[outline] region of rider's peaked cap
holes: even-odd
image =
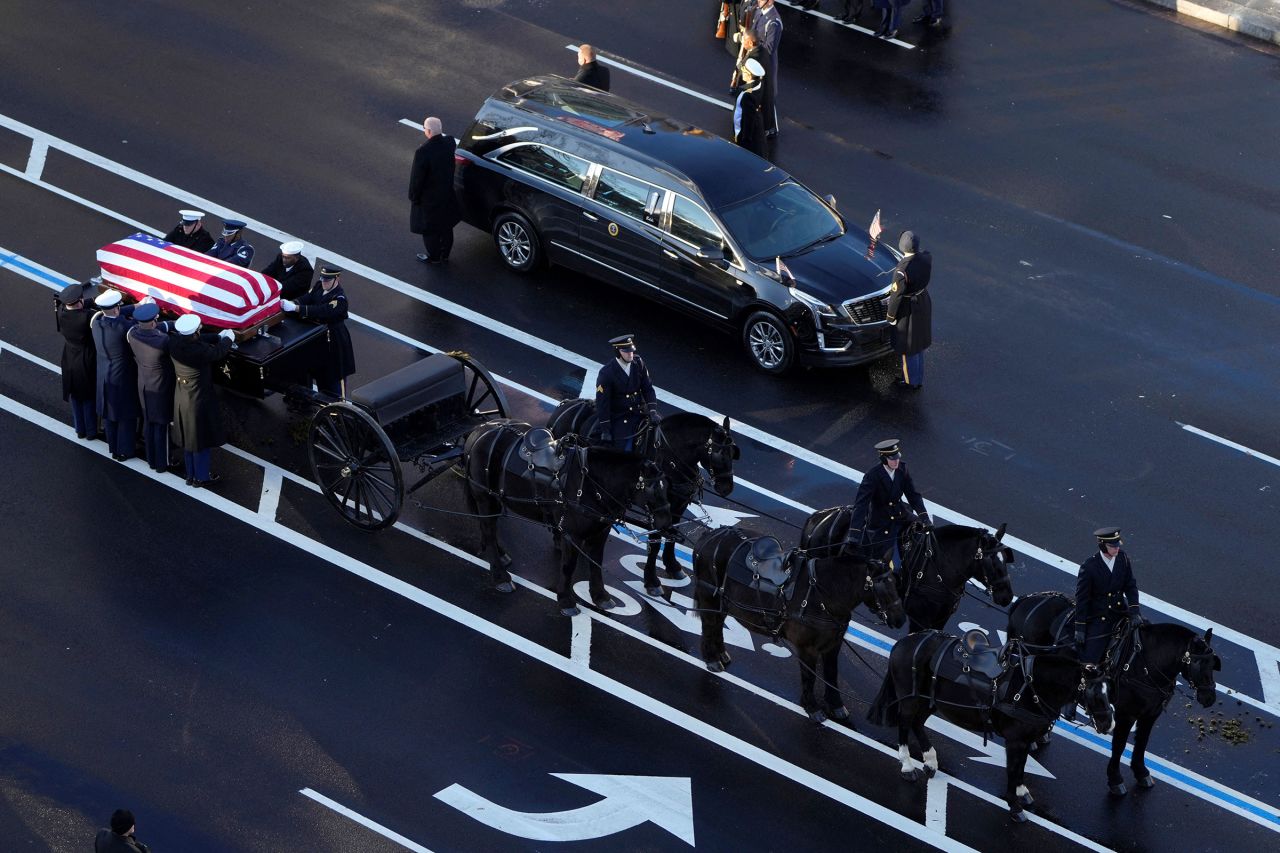
[[[1106,544],[1110,544],[1118,546],[1122,544],[1122,540],[1120,534],[1120,528],[1112,526],[1100,528],[1094,531],[1094,535],[1097,539],[1100,546]]]
[[[882,458],[897,458],[901,456],[899,439],[889,439],[876,443],[875,448]]]
[[[613,338],[609,342],[616,350],[634,350],[635,346],[632,333]]]
[[[325,265],[320,268],[320,278],[325,279],[332,279],[336,278],[342,274],[342,270],[333,266]]]

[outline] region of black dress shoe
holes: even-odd
[[[194,487],[196,482],[193,477],[187,477],[185,481],[185,485]]]
[[[902,379],[896,379],[893,384],[897,387],[915,390],[919,390],[923,387],[922,383],[918,384],[910,384]]]
[[[419,262],[426,263],[430,262],[429,256],[424,253],[417,253],[416,258]]]
[[[943,21],[942,17],[934,17],[928,22],[928,26],[932,28],[938,28],[942,26]]]
[[[922,13],[911,20],[913,24],[923,24],[930,20],[930,17],[926,14]]]
[[[207,480],[194,481],[194,488],[203,488],[208,487],[221,480],[221,476],[217,474],[212,474]]]
[[[126,461],[126,457],[120,454],[112,453],[111,458],[116,461],[121,462]]]
[[[898,34],[898,30],[893,30],[886,33],[883,37],[887,40],[892,40],[897,38]]]

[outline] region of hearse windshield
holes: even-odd
[[[830,208],[803,186],[791,181],[786,181],[756,196],[717,211],[721,219],[747,255],[758,261],[795,254],[814,245],[841,236],[844,232],[843,224]]]

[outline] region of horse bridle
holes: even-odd
[[[996,539],[996,548],[992,549],[990,559],[986,554],[983,547],[983,542],[990,534],[984,531],[975,550],[973,561],[982,565],[985,589],[987,596],[991,598],[995,581],[991,578],[992,570],[991,561],[998,559],[1007,566],[1008,562],[1001,555],[1005,552],[1011,550],[1006,546],[1001,545]]]
[[[867,572],[864,590],[872,592],[872,598],[876,601],[877,612],[883,622],[888,625],[887,609],[882,605],[880,598],[876,593],[876,584],[884,584],[896,594],[897,590],[896,580],[890,566],[880,560],[867,560]],[[879,565],[879,572],[875,575],[872,571]]]

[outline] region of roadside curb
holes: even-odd
[[[1161,0],[1144,0],[1147,2],[1211,24],[1280,46],[1280,4],[1275,0],[1246,0],[1242,3],[1231,0]]]

